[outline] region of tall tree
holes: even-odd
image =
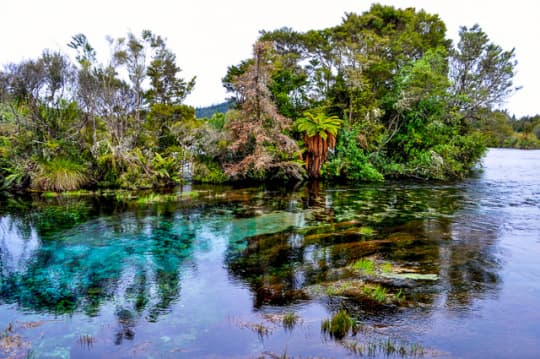
[[[141,124],[141,113],[144,96],[143,81],[145,80],[147,68],[147,56],[148,48],[147,43],[151,34],[147,31],[142,31],[142,38],[138,38],[132,33],[128,33],[127,39],[123,37],[116,39],[114,58],[118,64],[125,65],[131,85],[131,89],[133,92],[133,99],[135,127],[138,130]]]
[[[478,112],[485,108],[490,109],[495,106],[502,104],[507,97],[518,89],[513,83],[513,79],[516,63],[514,49],[505,52],[501,47],[490,42],[488,37],[476,23],[472,28],[462,27],[459,34],[460,38],[456,48],[451,52],[450,63],[450,79],[452,83],[451,91],[454,105],[465,119],[473,119],[478,117]]]
[[[37,60],[26,60],[18,64],[12,64],[7,67],[8,89],[11,98],[19,109],[13,109],[18,126],[32,132],[36,137],[33,142],[41,157],[49,157],[49,150],[48,145],[60,141],[75,140],[76,132],[76,105],[72,106],[75,73],[73,66],[67,57],[58,52],[52,52],[46,49]],[[27,114],[22,116],[20,111]]]
[[[235,79],[235,86],[239,91],[243,100],[238,111],[229,124],[233,141],[230,147],[234,159],[226,166],[226,173],[231,176],[242,179],[262,179],[270,177],[294,178],[301,179],[303,170],[298,162],[299,158],[299,149],[294,140],[284,133],[291,125],[291,120],[279,114],[272,100],[268,86],[269,84],[272,64],[271,59],[271,44],[266,42],[257,42],[253,49],[253,63],[248,66],[247,70]]]
[[[176,56],[171,50],[167,48],[164,40],[159,36],[154,35],[150,33],[146,33],[146,38],[150,40],[151,45],[153,52],[152,57],[147,69],[146,73],[150,81],[150,88],[145,95],[147,101],[151,103],[155,103],[171,105],[178,105],[182,103],[188,94],[189,96],[195,85],[195,77],[188,81],[185,80],[179,76],[181,69],[176,63]]]
[[[98,67],[96,53],[95,49],[93,48],[84,34],[81,33],[73,36],[68,46],[77,52],[76,59],[79,64],[78,75],[78,84],[76,94],[79,104],[83,113],[84,123],[91,125],[91,140],[90,151],[95,159],[97,156],[97,124],[98,102],[99,95],[102,90],[98,75]]]

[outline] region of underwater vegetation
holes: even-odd
[[[141,357],[151,353],[185,353],[195,357],[215,354],[210,344],[222,340],[230,343],[230,354],[242,353],[244,345],[269,344],[251,356],[305,358],[322,349],[318,357],[363,356],[421,356],[421,347],[397,339],[378,328],[380,322],[390,322],[416,310],[430,312],[440,288],[450,288],[466,302],[456,268],[469,270],[477,282],[495,280],[485,284],[497,286],[497,277],[480,272],[471,260],[479,256],[476,246],[462,255],[452,249],[451,263],[442,263],[440,247],[448,244],[451,222],[446,219],[460,206],[447,198],[461,198],[454,188],[435,189],[436,195],[428,195],[414,186],[406,192],[391,185],[379,193],[372,188],[324,190],[312,187],[294,192],[241,188],[193,187],[170,193],[110,191],[95,195],[84,193],[38,196],[30,203],[6,199],[0,230],[12,243],[2,248],[3,273],[0,283],[0,296],[7,308],[14,305],[37,316],[54,316],[60,320],[49,333],[61,332],[63,336],[40,339],[37,332],[10,331],[12,343],[21,343],[21,351],[39,357],[61,342],[57,356],[84,351],[91,356],[99,356],[113,345],[128,356]],[[67,317],[86,324],[77,332],[67,328]],[[29,248],[21,258],[13,256],[13,246]],[[151,338],[132,353],[131,345],[147,336]],[[451,277],[439,275],[441,263],[450,268]],[[314,332],[322,335],[324,345],[311,348],[321,337],[309,337]],[[159,336],[152,328],[160,328],[164,334]]]

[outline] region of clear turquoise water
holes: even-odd
[[[364,356],[384,357],[390,354],[381,343],[390,342],[411,352],[411,348],[422,347],[424,357],[540,357],[540,343],[540,166],[540,151],[491,150],[485,159],[483,171],[470,180],[457,183],[392,183],[338,187],[312,185],[296,189],[267,190],[256,188],[200,187],[184,188],[198,193],[176,202],[142,204],[134,200],[118,200],[111,198],[55,198],[44,200],[1,197],[0,214],[0,357],[65,358],[255,358],[287,355],[291,357],[355,357],[351,342],[364,347]],[[377,305],[353,296],[331,294],[325,287],[354,279],[382,284],[391,294],[401,290],[407,298],[406,303]],[[420,274],[436,275],[436,280],[366,278],[349,269],[361,257]],[[362,324],[363,331],[355,336],[349,335],[342,341],[332,340],[321,333],[321,322],[343,307]],[[282,316],[294,312],[299,319],[292,329],[283,327]]]

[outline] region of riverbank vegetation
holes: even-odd
[[[39,58],[7,65],[0,74],[0,186],[10,190],[70,191],[86,188],[115,188],[140,189],[175,185],[189,180],[218,183],[229,181],[299,181],[309,178],[321,178],[326,180],[381,181],[386,178],[448,179],[465,177],[483,154],[487,145],[529,147],[538,145],[538,119],[531,119],[523,129],[509,127],[505,112],[493,112],[516,89],[512,81],[516,64],[514,50],[507,51],[492,43],[478,25],[461,28],[459,41],[454,45],[446,36],[446,26],[438,15],[415,10],[374,5],[364,14],[346,13],[340,24],[330,28],[300,32],[287,28],[262,32],[254,46],[252,57],[228,68],[222,82],[231,95],[226,114],[215,113],[209,118],[197,118],[193,108],[183,103],[195,85],[195,78],[183,79],[174,54],[163,37],[149,31],[109,40],[111,56],[105,63],[99,61],[95,50],[83,34],[74,35],[68,46],[73,59],[60,51],[44,50]]]

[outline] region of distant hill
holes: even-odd
[[[197,118],[210,118],[215,113],[225,113],[233,105],[229,102],[224,102],[222,103],[213,105],[205,107],[200,107],[195,109]]]

